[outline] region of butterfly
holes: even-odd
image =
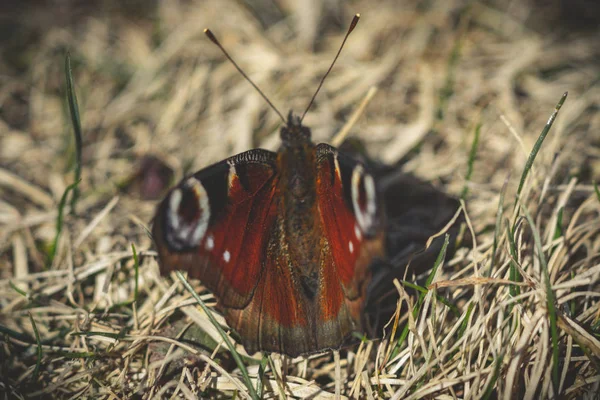
[[[290,112],[280,131],[281,145],[277,152],[255,149],[233,156],[186,177],[168,193],[157,209],[152,231],[163,275],[175,270],[185,270],[191,278],[199,279],[215,296],[229,326],[238,333],[247,352],[251,354],[257,351],[276,352],[294,356],[339,348],[351,333],[363,329],[362,315],[371,261],[384,256],[383,212],[379,201],[376,181],[363,163],[327,144],[312,144],[310,129],[302,124],[302,119]],[[209,30],[208,37],[221,47]],[[358,21],[357,15],[346,38]]]

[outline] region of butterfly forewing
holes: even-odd
[[[199,279],[212,291],[224,307],[243,307],[250,301],[262,272],[262,262],[266,237],[265,232],[273,223],[275,215],[269,213],[275,193],[277,178],[275,163],[276,154],[262,150],[253,150],[238,155],[206,168],[187,178],[170,192],[158,208],[153,227],[153,236],[157,246],[163,275],[172,270],[184,270],[193,278]]]
[[[363,299],[365,282],[369,275],[369,265],[374,258],[382,256],[383,250],[379,227],[381,218],[373,179],[365,170],[361,164],[326,144],[318,144],[317,149],[317,188],[319,212],[333,265],[322,273],[325,286],[334,286],[336,280],[341,282],[346,305],[357,325],[360,326],[360,315]],[[321,318],[326,321],[338,307],[336,297],[323,299],[322,309],[330,311],[322,313]],[[332,293],[333,289],[326,292]]]

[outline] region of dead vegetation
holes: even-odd
[[[308,2],[300,6],[291,1],[242,3],[188,1],[158,2],[141,11],[103,6],[87,9],[77,0],[54,22],[52,2],[35,14],[36,28],[24,21],[29,14],[23,10],[13,11],[14,31],[1,43],[0,80],[0,389],[8,397],[105,398],[250,397],[252,391],[210,321],[178,279],[160,279],[148,230],[156,202],[142,199],[131,181],[146,155],[154,154],[174,171],[175,178],[250,147],[277,148],[279,119],[201,32],[209,26],[245,70],[280,109],[302,110],[331,62],[353,13],[360,12],[363,17],[306,120],[316,141],[329,141],[344,125],[373,86],[379,88],[349,133],[364,140],[371,156],[389,163],[402,162],[402,169],[464,199],[462,211],[475,241],[438,267],[429,290],[418,303],[414,289],[399,284],[400,304],[419,312],[399,314],[398,328],[382,340],[362,342],[359,346],[303,358],[249,356],[238,346],[254,389],[262,397],[335,398],[592,398],[599,390],[600,194],[592,182],[600,177],[600,105],[598,31],[562,22],[559,2],[539,13],[534,2],[513,2],[509,8],[492,2],[431,1],[427,2]],[[67,187],[74,182],[75,143],[65,93],[64,56],[69,49],[83,127],[83,171],[75,210],[67,200],[62,227],[57,234],[58,205]],[[530,169],[526,162],[555,105],[566,90],[570,94]],[[212,295],[202,292],[203,301],[214,303]],[[403,325],[410,327],[399,343]],[[523,171],[529,171],[519,191]]]

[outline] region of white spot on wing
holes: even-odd
[[[229,251],[227,250],[225,250],[223,254],[223,258],[226,263],[228,263],[230,261],[231,255]]]
[[[362,235],[359,226],[355,224],[354,227],[354,231],[356,238],[360,241],[362,239]]]
[[[206,250],[212,250],[214,247],[214,238],[212,234],[210,235],[208,235],[206,241],[205,246]]]
[[[349,250],[351,254],[354,252],[354,246],[352,242],[353,241],[349,241]]]

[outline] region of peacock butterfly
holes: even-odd
[[[169,192],[157,208],[152,233],[157,248],[162,273],[166,274],[173,270],[184,270],[193,278],[199,279],[215,296],[228,324],[238,332],[248,353],[257,351],[276,352],[294,356],[340,347],[351,332],[363,329],[362,311],[370,273],[369,264],[384,254],[382,214],[375,180],[363,163],[327,144],[312,144],[310,129],[302,124],[302,119],[290,113],[280,131],[281,145],[278,152],[256,149],[233,156],[188,176]],[[240,72],[256,87],[225,51],[211,32],[205,33],[217,45]],[[340,53],[345,41],[358,22],[356,15],[336,56]]]

